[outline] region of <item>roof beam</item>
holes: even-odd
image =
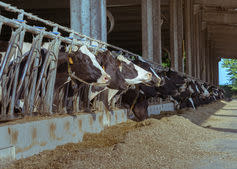
[[[219,51],[215,51],[215,55],[217,56],[221,56],[223,58],[236,59],[237,59],[237,55],[236,52],[227,52]]]
[[[223,24],[237,24],[237,11],[236,13],[234,12],[230,12],[232,13],[228,12],[229,13],[222,12],[204,12],[203,15],[203,21],[206,22],[210,23]]]
[[[113,0],[107,0],[106,4],[107,2],[107,7],[116,7],[125,6],[129,6],[140,5],[141,4],[141,0],[115,0],[117,1]]]
[[[236,31],[237,33],[237,24],[236,26],[232,25],[208,25],[207,29],[209,33],[222,34],[224,35],[229,34],[235,34]]]
[[[224,51],[236,51],[236,55],[237,54],[237,50],[236,45],[228,43],[229,44],[219,43],[217,44],[215,44],[214,47],[216,49],[220,49]]]
[[[197,4],[200,4],[204,6],[215,6],[219,7],[232,8],[237,8],[237,1],[235,0],[195,0],[196,5]]]
[[[125,6],[129,6],[140,5],[142,0],[107,0],[107,6],[110,7],[114,7]],[[161,5],[169,5],[169,0],[161,0]]]

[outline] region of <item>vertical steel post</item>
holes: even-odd
[[[0,74],[1,85],[5,87],[2,88],[2,108],[1,110],[2,116],[6,116],[7,104],[8,106],[9,98],[8,94],[10,90],[10,88],[8,92],[6,87],[9,80],[7,77],[9,72],[8,67],[10,60],[14,54],[16,50],[16,45],[13,45],[18,42],[19,38],[20,35],[19,35],[22,29],[22,27],[21,27],[16,30],[17,31],[12,32],[12,34],[8,48],[6,53],[2,60]],[[12,69],[11,71],[13,71]]]
[[[52,46],[52,50],[53,54],[51,54],[49,69],[48,78],[49,78],[48,81],[47,85],[45,98],[43,102],[44,103],[43,108],[44,112],[51,113],[52,115],[52,106],[53,102],[54,88],[56,76],[57,69],[57,65],[59,49],[61,43],[61,39],[60,41],[59,37],[56,37],[54,45]],[[55,27],[54,32],[58,30]]]
[[[17,55],[16,53],[17,57],[16,60],[17,64],[15,68],[15,70],[14,75],[15,75],[13,84],[12,88],[11,103],[9,109],[9,114],[12,118],[13,116],[13,112],[15,105],[16,87],[17,89],[18,80],[19,72],[20,64],[22,57],[21,48],[22,50],[24,39],[25,34],[25,30],[24,28],[20,34],[18,45],[20,46],[18,46]]]
[[[34,52],[32,56],[33,72],[31,72],[31,76],[29,78],[27,75],[25,85],[27,85],[27,88],[25,89],[30,90],[26,93],[25,93],[24,99],[25,103],[25,111],[29,113],[32,113],[33,111],[34,101],[35,95],[35,91],[37,78],[39,62],[39,59],[41,55],[40,52],[43,38],[44,30],[42,30],[39,35],[37,35],[35,47]],[[27,83],[28,79],[32,80],[29,82],[31,83]]]

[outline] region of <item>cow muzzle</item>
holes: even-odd
[[[152,73],[148,72],[146,75],[146,77],[147,81],[151,81],[152,79]]]
[[[106,74],[102,74],[102,75],[97,81],[97,83],[101,85],[105,85],[109,84],[109,82],[111,79],[110,75]]]

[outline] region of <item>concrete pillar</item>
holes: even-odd
[[[219,63],[221,60],[221,59],[218,55],[217,64],[217,84],[219,87]]]
[[[193,63],[194,71],[194,75],[196,78],[200,78],[200,29],[201,23],[200,19],[201,15],[199,8],[199,6],[198,5],[194,5],[194,49],[195,47],[194,52],[195,52],[194,57]]]
[[[143,57],[147,59],[155,62],[161,64],[162,62],[162,56],[161,37],[161,17],[160,0],[142,0],[142,5],[141,3],[142,11],[142,53]]]
[[[97,39],[104,41],[107,41],[107,37],[106,12],[106,0],[71,0],[70,3],[70,16],[71,28],[81,33],[91,37]]]
[[[178,24],[177,22],[178,29],[177,27],[178,31],[178,69],[180,72],[184,72],[184,62],[183,58],[184,60],[183,51],[183,42],[184,38],[183,33],[184,26],[183,15],[183,0],[177,0],[177,15],[178,19],[177,17]]]
[[[192,32],[191,27],[191,20],[192,10],[191,5],[192,7],[192,1],[190,0],[184,0],[185,19],[185,45],[186,61],[186,73],[190,75],[192,75],[192,36],[191,38],[192,33],[190,32]]]
[[[106,42],[107,40],[107,27],[106,4],[106,0],[90,0],[91,2],[91,37],[97,39],[101,40]]]
[[[206,47],[207,45],[207,29],[203,30],[202,29],[201,36],[201,44],[200,42],[201,48],[201,66],[200,64],[201,68],[201,79],[204,81],[208,80],[206,78],[207,65],[206,64],[207,51],[206,53],[207,49]]]
[[[212,63],[211,65],[212,61],[212,57],[211,59],[212,53],[212,45],[210,39],[208,42],[208,62],[207,66],[208,66],[207,72],[208,78],[208,83],[210,83],[211,85],[212,79]]]
[[[210,69],[210,82],[212,85],[214,81],[213,78],[214,66],[213,62],[214,64],[213,59],[213,52],[214,54],[213,46],[213,42],[211,42],[210,45],[210,55],[209,59]]]
[[[153,61],[159,64],[162,64],[162,50],[161,33],[161,21],[162,23],[161,16],[161,0],[153,0],[152,3],[152,8],[153,6],[152,12],[153,10],[153,17],[152,15],[153,21],[153,52]]]
[[[207,83],[208,79],[207,73],[208,71],[208,62],[209,64],[208,59],[208,55],[209,57],[208,52],[208,48],[209,50],[208,45],[208,33],[206,29],[205,36],[205,59],[204,57],[205,61],[205,66],[204,64],[205,68],[204,71],[205,79],[204,79]]]
[[[219,77],[219,72],[218,65],[219,59],[217,55],[214,55],[214,83],[215,85],[219,85],[219,79],[218,81]]]
[[[196,36],[195,31],[196,33],[195,29],[196,31],[195,22],[195,14],[194,1],[192,1],[191,10],[191,31],[192,29],[191,33],[192,41],[191,40],[192,44],[192,62],[191,60],[192,66],[192,76],[195,77],[196,77]]]
[[[195,74],[194,75],[197,79],[198,75],[197,77],[198,71],[197,73],[198,68],[197,67],[199,66],[198,63],[199,47],[199,42],[198,37],[199,39],[198,34],[198,14],[195,14],[194,17],[194,39],[195,43],[194,41],[195,47],[194,45],[195,49],[195,59],[193,65],[195,70],[194,71]]]
[[[196,70],[196,77],[200,79],[201,77],[201,25],[202,27],[201,20],[201,15],[200,11],[198,11],[196,23],[197,31],[196,29],[197,33],[196,31],[197,36],[196,34],[197,38],[197,58],[196,62],[197,60],[196,65],[197,65]]]
[[[206,59],[206,72],[205,70],[206,78],[206,82],[208,82],[209,84],[210,80],[210,59],[209,61],[210,54],[209,56],[210,52],[209,47],[209,43],[207,44]]]
[[[170,0],[170,44],[171,60],[171,66],[174,70],[178,71],[179,64],[178,63],[179,59],[178,54],[178,29],[177,22],[178,24],[177,13],[177,1],[175,0]]]

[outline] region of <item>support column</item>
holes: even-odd
[[[70,16],[71,28],[74,30],[91,37],[99,40],[106,41],[107,41],[107,37],[106,12],[106,0],[70,0]]]
[[[186,73],[190,75],[192,75],[192,46],[191,29],[191,18],[192,12],[191,8],[192,4],[192,0],[184,0],[184,4],[185,8],[184,6],[185,14],[185,46],[186,62]]]
[[[152,3],[152,8],[153,6],[152,12],[153,10],[153,17],[152,15],[153,21],[153,49],[153,61],[159,64],[162,64],[162,52],[161,35],[161,22],[162,24],[161,15],[161,0],[153,0]]]
[[[191,31],[192,41],[192,62],[191,60],[192,66],[192,76],[195,77],[196,77],[196,36],[195,31],[196,33],[195,29],[196,31],[195,22],[195,14],[194,1],[192,1],[191,12],[191,27],[192,33]]]
[[[170,44],[171,60],[171,66],[174,70],[178,71],[179,64],[178,63],[179,59],[178,54],[178,32],[177,10],[177,1],[175,0],[170,0]]]
[[[221,60],[221,59],[218,55],[217,64],[217,84],[219,87],[219,63]]]
[[[206,45],[207,47],[207,39],[206,41],[207,37],[206,35],[207,33],[207,29],[203,30],[202,29],[201,36],[201,44],[200,42],[201,48],[201,66],[200,64],[201,68],[201,79],[204,81],[208,80],[206,78],[207,65],[206,60],[207,54],[206,50],[207,51]]]
[[[201,77],[201,14],[199,8],[198,11],[196,18],[197,16],[197,18],[196,22],[197,20],[196,27],[197,27],[196,30],[197,28],[196,32],[197,30],[196,34],[197,40],[196,38],[197,42],[197,55],[196,66],[197,64],[196,71],[196,77],[200,79]]]
[[[194,70],[194,75],[196,78],[200,78],[200,25],[201,27],[200,18],[200,12],[199,7],[198,5],[194,5],[194,49],[195,47],[194,51],[195,53],[194,57],[195,56],[193,64]]]
[[[93,38],[107,42],[107,22],[106,17],[107,19],[106,12],[106,0],[90,0],[91,2],[91,35],[89,35]]]
[[[215,59],[214,57],[214,66],[215,64],[214,69],[214,83],[215,85],[219,85],[219,80],[218,82],[219,77],[219,73],[218,66],[219,59],[216,54],[215,56],[214,54]]]
[[[142,5],[141,3],[142,9],[142,53],[143,57],[147,59],[155,62],[161,64],[162,62],[162,56],[161,37],[161,17],[160,0],[142,0]]]
[[[210,66],[210,82],[212,85],[214,81],[213,78],[214,65],[213,62],[214,64],[213,59],[213,51],[214,53],[213,46],[213,42],[211,42],[210,47],[210,56],[209,60]]]
[[[177,11],[178,29],[177,27],[178,31],[178,69],[180,72],[184,72],[184,62],[183,57],[184,59],[183,52],[183,39],[184,41],[183,30],[184,25],[183,16],[183,0],[177,0]]]
[[[210,46],[211,48],[210,42],[211,41],[207,40],[207,48],[206,63],[206,76],[207,80],[206,80],[209,84],[210,82]]]

